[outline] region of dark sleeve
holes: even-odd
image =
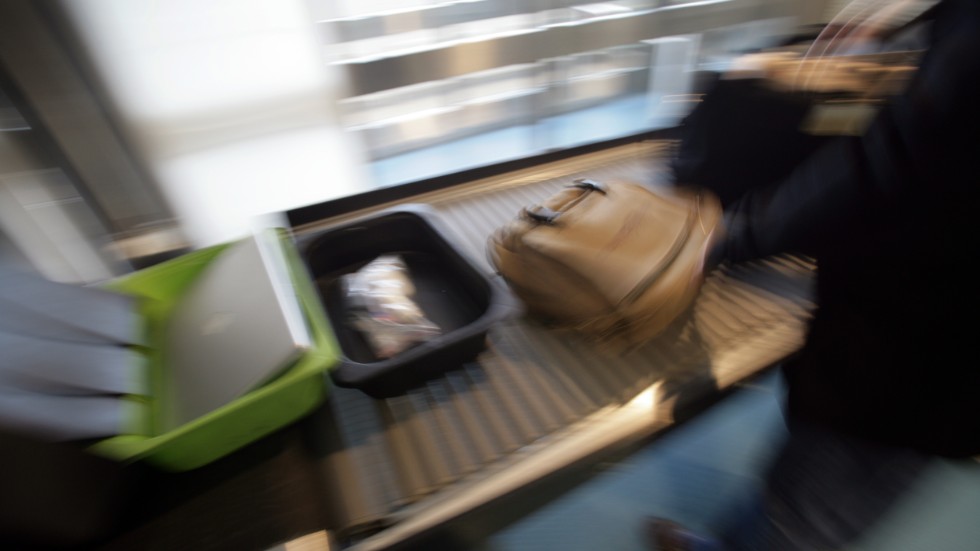
[[[856,221],[871,211],[909,202],[910,194],[976,184],[973,169],[979,157],[978,122],[980,47],[980,2],[965,1],[949,5],[934,25],[933,41],[907,91],[882,108],[863,137],[836,139],[807,160],[787,178],[772,186],[750,191],[726,211],[727,234],[712,257],[735,262],[782,252],[817,251],[845,237]]]

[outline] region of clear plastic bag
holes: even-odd
[[[376,355],[380,358],[389,358],[441,333],[441,329],[426,317],[416,302],[411,298],[416,290],[411,281],[406,264],[399,255],[382,255],[356,272],[344,276],[345,295],[350,309],[350,324],[364,335]]]

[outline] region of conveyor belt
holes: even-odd
[[[669,423],[685,400],[702,398],[717,388],[726,388],[791,353],[801,345],[804,325],[811,312],[813,262],[802,258],[783,256],[717,271],[710,277],[692,311],[660,338],[624,356],[602,351],[573,335],[555,332],[523,319],[501,324],[490,332],[488,349],[475,361],[401,397],[376,401],[355,390],[337,389],[332,394],[332,413],[342,441],[338,451],[323,459],[319,469],[333,495],[331,527],[343,535],[366,535],[383,527],[391,527],[357,547],[384,548],[384,539],[406,534],[427,515],[472,507],[475,492],[505,492],[516,469],[531,477],[538,457],[547,454],[558,468],[564,459],[555,451],[593,431],[588,441],[600,446],[604,438],[627,438],[616,430],[650,433]],[[490,273],[484,252],[487,236],[528,204],[539,201],[580,176],[601,180],[625,179],[656,184],[663,181],[657,158],[665,149],[663,142],[631,145],[415,198],[435,206],[467,253]],[[672,404],[672,408],[656,408],[656,416],[620,418],[647,393],[658,404]],[[569,462],[585,452],[569,445]]]

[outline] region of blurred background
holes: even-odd
[[[803,27],[826,23],[846,2],[823,0],[618,0],[598,3],[579,0],[207,0],[10,0],[0,9],[0,229],[48,278],[70,282],[96,282],[130,270],[135,262],[240,237],[253,226],[282,223],[281,213],[303,205],[675,125],[693,104],[692,86],[697,72],[723,69],[736,55],[775,44]]]
[[[796,36],[812,36],[833,20],[841,24],[874,16],[885,0],[329,0],[6,0],[0,3],[0,254],[13,249],[53,281],[87,284],[101,282],[183,252],[241,237],[258,226],[287,225],[284,213],[292,209],[588,145],[636,137],[677,126],[698,101],[702,75],[729,70],[740,56],[786,43]],[[781,436],[778,380],[772,376],[742,393],[691,430],[670,435],[658,452],[649,450],[495,537],[487,549],[643,548],[634,527],[644,515],[673,513],[696,528],[709,521],[752,483]],[[855,550],[970,549],[977,540],[977,472],[943,464],[891,524]],[[914,12],[929,0],[893,0]],[[392,407],[408,416],[417,405],[402,400]]]

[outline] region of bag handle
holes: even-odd
[[[533,221],[545,224],[554,224],[563,211],[558,211],[539,205],[534,206],[523,209],[522,213]],[[599,182],[589,179],[581,178],[583,179],[577,179],[570,185],[565,187],[573,187],[582,189],[588,192],[597,192],[607,196],[608,191],[605,185]]]
[[[599,182],[589,179],[582,178],[580,179],[576,179],[570,187],[575,187],[590,191],[596,191],[604,195],[607,195],[607,189],[605,185]]]

